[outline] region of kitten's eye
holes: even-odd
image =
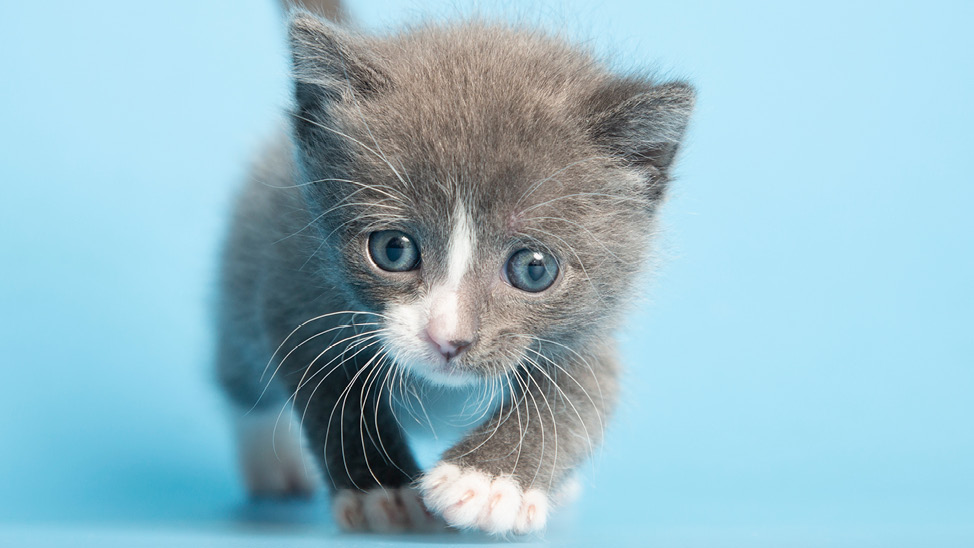
[[[540,292],[551,286],[558,274],[558,264],[551,255],[544,253],[527,249],[521,249],[511,256],[506,266],[506,272],[509,283],[516,288],[529,292]]]
[[[418,267],[420,260],[420,253],[417,245],[411,236],[397,230],[387,230],[372,233],[369,237],[368,248],[372,259],[378,267],[386,271],[399,272],[409,271]]]

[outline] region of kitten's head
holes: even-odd
[[[295,68],[296,104],[293,115],[299,165],[308,181],[306,196],[326,245],[318,252],[324,263],[322,274],[347,291],[350,304],[381,315],[382,341],[392,357],[426,378],[445,384],[461,384],[504,373],[516,367],[569,358],[610,334],[625,303],[633,301],[634,282],[653,243],[653,218],[694,102],[693,90],[684,83],[655,84],[642,79],[616,77],[589,56],[554,39],[533,33],[477,23],[425,28],[380,40],[353,35],[302,11],[292,17],[290,32]]]

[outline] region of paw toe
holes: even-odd
[[[491,483],[487,501],[478,518],[478,527],[487,532],[501,534],[508,532],[514,527],[522,497],[521,490],[517,483],[508,478],[498,477]]]
[[[543,529],[547,522],[548,508],[548,499],[544,492],[537,489],[529,489],[523,495],[515,523],[514,529],[517,534],[525,534],[535,532]]]
[[[409,517],[396,489],[374,489],[365,493],[363,497],[363,511],[369,530],[382,533],[392,533],[403,532],[409,528]]]
[[[418,532],[430,532],[444,529],[446,525],[440,518],[432,513],[426,506],[419,492],[414,489],[408,488],[403,488],[400,493],[402,502],[409,519],[412,529]]]
[[[335,495],[332,501],[332,511],[334,520],[342,530],[352,532],[368,531],[368,524],[364,510],[361,493],[351,490],[340,490]]]
[[[483,508],[487,505],[491,482],[488,476],[478,471],[469,470],[453,476],[452,469],[444,481],[440,482],[429,494],[427,501],[434,509],[438,510],[451,525],[463,527],[474,525]]]

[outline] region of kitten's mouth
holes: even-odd
[[[463,372],[458,366],[456,359],[446,359],[441,356],[428,360],[428,366],[434,371],[442,374],[453,375],[462,374]]]
[[[427,380],[435,384],[453,387],[472,385],[479,381],[479,376],[463,368],[459,367],[456,359],[448,359],[441,356],[427,359],[419,363],[408,364],[409,368]]]

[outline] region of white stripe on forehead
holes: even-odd
[[[446,267],[447,267],[446,278],[433,286],[427,298],[428,323],[426,329],[432,329],[448,340],[455,338],[459,325],[459,290],[461,281],[472,263],[473,252],[476,244],[476,238],[473,228],[473,223],[466,208],[458,200],[452,219],[453,223],[448,243]]]
[[[450,237],[448,250],[446,286],[456,292],[464,275],[472,263],[473,254],[476,244],[476,236],[473,230],[473,223],[469,213],[459,200],[455,208],[452,230]]]

